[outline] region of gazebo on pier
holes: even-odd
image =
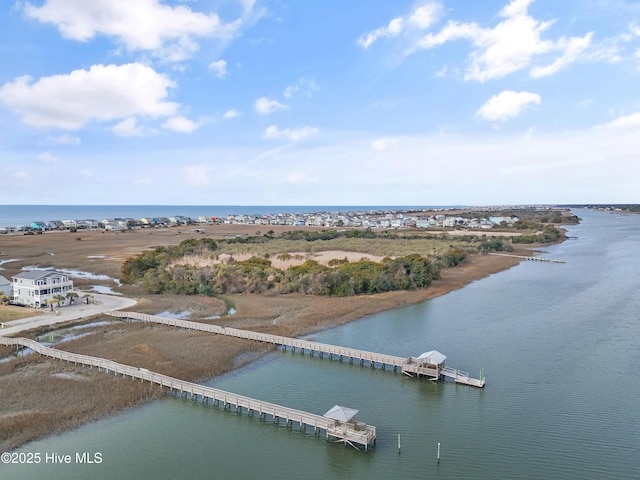
[[[423,376],[431,377],[435,379],[439,378],[444,368],[446,356],[437,350],[433,350],[423,353],[417,357],[409,357],[403,366],[402,371],[405,375],[418,377]]]
[[[335,442],[341,442],[352,446],[358,450],[358,445],[362,445],[367,450],[370,444],[375,444],[376,434],[376,427],[361,422],[357,422],[355,418],[359,410],[336,405],[322,416],[328,419],[327,431],[327,439],[333,438]]]

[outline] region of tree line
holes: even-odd
[[[434,279],[439,277],[441,268],[453,267],[465,261],[468,252],[512,251],[511,244],[501,238],[472,235],[456,237],[465,247],[451,245],[448,251],[437,256],[425,256],[414,253],[395,258],[385,258],[377,263],[363,257],[360,261],[334,260],[325,266],[312,259],[285,269],[275,268],[266,253],[263,257],[255,256],[243,261],[230,260],[211,265],[196,267],[183,260],[186,255],[199,255],[213,257],[223,244],[245,243],[250,244],[266,243],[277,238],[321,242],[341,237],[378,238],[401,238],[395,233],[364,230],[287,231],[277,236],[271,231],[263,235],[237,237],[216,241],[210,238],[188,239],[175,246],[161,246],[126,260],[121,270],[121,281],[126,284],[137,284],[150,293],[199,294],[212,295],[230,293],[256,293],[277,294],[298,293],[335,296],[344,296],[379,293],[398,290],[410,290],[428,287]],[[548,243],[557,241],[562,233],[552,226],[546,226],[540,234],[515,236],[510,239],[514,243]],[[448,235],[437,237],[444,241],[450,240]],[[278,258],[283,259],[290,254],[279,254]]]
[[[436,262],[419,254],[412,254],[392,259],[388,257],[377,263],[364,258],[359,261],[337,260],[326,266],[312,259],[285,269],[275,268],[269,259],[255,256],[243,261],[230,261],[202,267],[180,263],[185,254],[211,252],[214,245],[209,239],[187,240],[175,247],[159,247],[126,260],[122,268],[121,281],[127,284],[139,284],[149,293],[198,294],[212,295],[230,293],[298,293],[335,296],[343,296],[378,293],[397,290],[409,290],[428,287],[434,279],[439,278],[440,267],[458,264],[466,258],[466,253],[457,249],[453,249]]]

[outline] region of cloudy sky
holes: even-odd
[[[7,0],[0,8],[0,204],[327,205],[465,205],[610,202],[640,202],[640,2],[633,0],[433,0],[416,1],[358,0]]]

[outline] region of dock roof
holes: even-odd
[[[429,363],[437,365],[441,364],[446,360],[446,356],[440,352],[436,350],[426,352],[422,353],[418,358],[420,360],[425,360],[429,361]]]
[[[326,418],[341,421],[347,422],[353,418],[358,414],[359,410],[341,406],[336,405],[322,416]]]

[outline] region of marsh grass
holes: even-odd
[[[468,243],[452,238],[434,238],[425,236],[424,238],[353,238],[341,237],[328,240],[319,240],[315,241],[275,239],[268,242],[255,244],[247,243],[234,243],[230,244],[220,243],[220,249],[217,253],[233,255],[234,254],[246,253],[262,257],[266,255],[272,256],[285,253],[300,252],[311,253],[325,251],[346,251],[381,256],[397,257],[415,253],[425,256],[442,254],[454,247],[464,248],[468,247]]]
[[[0,390],[2,394],[0,405],[0,449],[8,450],[40,437],[72,428],[104,416],[113,414],[163,395],[164,388],[101,371],[35,355],[25,355],[0,365]],[[270,350],[270,346],[249,341],[174,329],[170,327],[132,323],[117,323],[101,328],[93,334],[58,345],[58,349],[110,359],[124,364],[142,367],[181,379],[198,382],[222,374],[239,365],[238,358],[250,359]]]
[[[71,365],[61,361],[44,359],[33,355],[28,355],[0,365],[0,391],[2,391],[2,401],[0,405],[0,449],[6,451],[38,438],[63,431],[140,404],[163,395],[163,390],[151,384],[134,381],[128,378],[118,377],[93,369]]]

